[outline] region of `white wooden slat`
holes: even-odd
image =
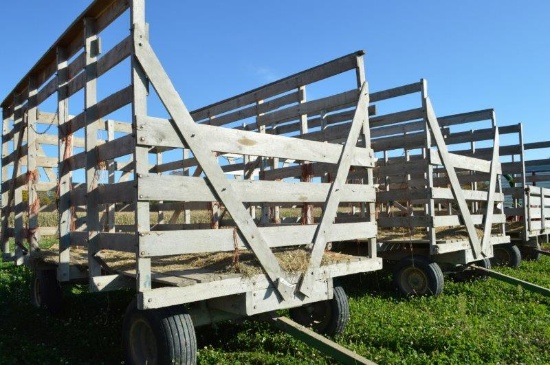
[[[470,123],[486,120],[492,120],[494,116],[494,109],[484,109],[486,110],[472,111],[474,112],[461,113],[447,116],[439,117],[438,119],[440,126],[444,127],[454,125]]]
[[[68,66],[68,72],[67,79],[63,82],[66,83],[73,79],[83,71],[85,67],[85,61],[86,63],[85,55],[86,57],[85,52],[81,52],[79,55],[74,58]]]
[[[422,91],[423,80],[420,80],[420,82],[417,82],[390,89],[374,92],[370,94],[370,103],[378,102],[384,100],[406,95]]]
[[[546,148],[550,147],[550,141],[540,141],[542,142],[537,142],[525,143],[524,145],[524,149],[526,150],[539,149]]]
[[[391,131],[395,128],[402,128],[408,132],[415,130],[421,130],[425,129],[425,122],[415,123],[403,123],[404,122],[415,121],[423,118],[424,114],[422,108],[412,109],[373,117],[368,121],[373,131],[378,131],[379,134],[382,129],[381,127],[387,126],[393,129],[386,129],[386,131]],[[378,134],[373,134],[372,137],[378,137]],[[392,126],[397,123],[402,123],[396,126]],[[389,134],[385,133],[381,136]]]
[[[130,203],[135,201],[136,195],[136,185],[135,181],[129,181],[112,184],[104,184],[96,188],[93,194],[98,204],[109,204],[121,202]]]
[[[197,120],[205,119],[212,115],[217,115],[246,105],[253,104],[261,100],[265,100],[279,94],[298,89],[299,87],[313,83],[353,69],[357,67],[357,55],[365,53],[360,51],[339,58],[334,60],[287,77],[269,84],[242,94],[196,110],[192,112],[193,117]]]
[[[388,166],[380,165],[376,166],[373,171],[374,175],[378,177],[395,175],[402,176],[406,174],[424,173],[428,166],[429,162],[423,159],[419,160],[413,160],[411,161],[404,161],[400,163],[395,163],[387,165]],[[382,164],[385,162],[379,159],[377,164]]]
[[[327,183],[314,183],[249,180],[245,181],[233,180],[228,182],[231,186],[235,193],[235,197],[240,201],[245,202],[325,202],[331,185]],[[198,201],[209,202],[215,200],[215,195],[204,178],[180,176],[164,176],[150,175],[139,178],[138,191],[139,199],[150,200],[181,201]],[[373,186],[357,184],[343,184],[341,202],[369,202],[375,200],[375,191]]]
[[[206,147],[211,151],[226,153],[233,153],[243,155],[276,157],[290,159],[320,162],[337,163],[343,147],[341,145],[312,141],[307,141],[299,139],[253,132],[236,130],[213,126],[194,124],[197,134],[210,136]],[[137,138],[138,144],[145,145],[183,148],[184,146],[172,126],[167,123],[165,119],[137,116],[138,124]],[[373,160],[370,150],[363,148],[353,148],[352,166],[373,167]]]
[[[119,157],[131,154],[133,153],[135,146],[135,139],[133,135],[127,135],[105,143],[96,147],[98,161],[105,161],[113,159]]]
[[[382,151],[387,151],[395,149],[399,149],[400,150],[405,149],[409,150],[419,148],[424,148],[427,143],[426,133],[422,132],[417,133],[413,133],[398,137],[394,136],[381,138],[371,139],[371,145],[372,149],[376,152]]]
[[[158,288],[138,295],[139,300],[144,303],[144,309],[151,309],[223,297],[238,294],[251,292],[271,287],[270,283],[264,275],[259,275],[248,278],[244,278],[240,276],[233,276],[220,277],[219,279],[202,283],[180,287],[168,287]],[[371,271],[378,270],[382,267],[382,260],[379,258],[371,259],[358,259],[354,261],[324,266],[315,270],[312,275],[314,281],[320,281],[325,282],[329,278]],[[303,297],[296,293],[289,296],[288,301],[298,303],[303,301]],[[286,306],[282,302],[277,308],[282,308]],[[128,273],[129,275],[134,276],[134,273]]]
[[[302,103],[283,109],[260,115],[256,119],[257,126],[268,125],[275,123],[282,123],[298,119],[302,114],[311,115],[316,115],[323,111],[327,113],[333,111],[350,107],[356,105],[358,97],[358,90],[354,89],[340,94],[335,95]]]
[[[138,239],[135,234],[127,233],[120,233],[100,232],[99,235],[99,245],[100,249],[114,250],[117,251],[135,253],[137,252]]]
[[[204,230],[204,229],[196,230],[156,231],[149,232],[140,237],[140,256],[150,257],[215,252],[230,252],[235,250],[233,230],[229,229]],[[280,247],[287,247],[311,244],[318,225],[292,225],[286,226],[263,227],[259,228],[269,247],[273,248]],[[331,241],[342,241],[371,238],[376,236],[377,230],[376,224],[369,222],[334,224],[327,237]],[[246,244],[238,235],[237,242],[239,249],[246,249]]]
[[[38,92],[37,97],[37,105],[39,105],[49,97],[57,91],[57,78],[53,78],[48,82],[49,83],[45,86]]]
[[[296,103],[299,101],[299,92],[296,91],[266,102],[258,105],[254,104],[246,108],[241,108],[235,111],[224,114],[219,116],[215,115],[210,115],[209,118],[200,120],[198,114],[196,117],[192,112],[191,114],[195,121],[211,125],[220,126],[235,122],[236,121],[252,117],[278,109],[286,105]],[[254,123],[254,124],[249,127],[256,130],[258,126]]]
[[[457,132],[449,134],[446,139],[447,145],[451,145],[458,144],[475,142],[492,140],[494,135],[493,128],[488,128],[484,129],[478,129],[469,131],[461,132]]]
[[[118,64],[131,55],[133,44],[132,45],[133,40],[132,36],[128,36],[105,54],[98,60],[97,73],[98,78],[107,72]]]
[[[460,216],[456,215],[452,215],[450,216],[439,216],[433,217],[433,226],[436,227],[459,226],[464,223]],[[480,214],[470,214],[471,222],[475,225],[482,225],[483,223],[484,215]],[[493,214],[492,224],[497,224],[506,223],[506,216],[503,214]]]
[[[487,161],[472,157],[457,155],[453,153],[449,153],[449,159],[451,160],[454,167],[467,170],[489,173],[491,170],[492,161]],[[433,150],[430,150],[430,163],[437,165],[443,165],[440,157],[437,151]],[[502,169],[498,160],[494,167],[497,174],[502,174]]]
[[[478,201],[484,201],[484,202],[488,200],[488,191],[470,190],[463,190],[463,193],[466,200],[471,201],[473,200]],[[432,199],[439,199],[454,200],[454,198],[451,189],[447,188],[443,188],[434,187],[432,190]],[[504,201],[504,194],[494,192],[494,201]]]
[[[114,93],[102,100],[96,103],[94,107],[94,112],[97,113],[97,121],[113,112],[132,102],[133,90],[132,86],[128,86]],[[86,110],[70,119],[67,123],[59,127],[64,137],[71,132],[75,132],[86,126],[86,118],[85,120]]]

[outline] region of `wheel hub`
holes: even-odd
[[[418,294],[422,294],[426,292],[428,283],[428,279],[423,271],[415,267],[410,267],[403,271],[401,280],[403,288],[405,288],[408,292]]]

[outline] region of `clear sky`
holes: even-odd
[[[338,1],[309,0],[251,1],[188,1],[148,0],[147,5],[147,19],[150,24],[150,37],[152,45],[190,110],[247,90],[360,49],[365,49],[367,77],[371,92],[424,79],[428,80],[428,90],[438,116],[487,108],[495,108],[499,125],[524,123],[525,142],[549,140],[550,134],[550,0],[520,1],[515,0],[403,1],[342,0]],[[3,2],[0,14],[0,99],[4,98],[66,28],[91,2],[82,0],[21,0]]]

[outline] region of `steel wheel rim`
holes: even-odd
[[[425,294],[428,289],[428,278],[426,274],[420,269],[416,267],[412,266],[404,269],[400,277],[400,284],[403,289],[408,293],[415,294]]]
[[[508,264],[511,260],[511,254],[506,250],[507,249],[495,247],[493,252],[494,256],[493,256],[495,263],[495,265],[499,266],[503,266]]]

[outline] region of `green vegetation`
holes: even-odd
[[[389,276],[381,272],[345,278],[342,283],[350,298],[351,318],[345,333],[336,338],[337,342],[380,364],[550,364],[550,299],[515,286],[492,279],[466,283],[457,283],[447,280],[444,292],[440,297],[402,298],[392,289]],[[88,294],[83,286],[64,287],[66,311],[55,317],[33,307],[29,300],[30,270],[24,267],[16,267],[9,263],[0,263],[0,364],[123,364],[120,331],[125,308],[132,296],[132,292],[114,292],[103,294]],[[196,329],[199,342],[199,359],[201,364],[329,364],[334,362],[304,344],[262,322],[246,321],[242,323],[223,323],[210,327]],[[543,257],[539,262],[524,262],[520,269],[498,269],[504,273],[550,288],[550,257]]]

